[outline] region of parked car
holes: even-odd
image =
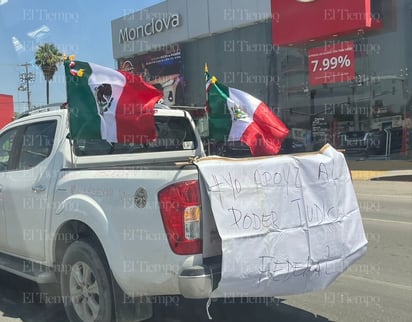
[[[282,145],[281,149],[279,153],[282,154],[292,154],[296,153],[305,152],[306,150],[306,148],[303,142],[300,141],[292,138],[285,138],[282,144]]]
[[[211,152],[217,155],[229,157],[248,157],[252,156],[249,147],[245,144],[240,141],[230,141],[226,142],[214,143]],[[306,150],[304,143],[292,138],[285,138],[280,149],[279,154],[292,154],[296,153],[305,152]]]
[[[390,128],[385,130],[363,131],[357,131],[342,133],[340,137],[341,139],[341,144],[340,148],[344,149],[346,154],[358,154],[366,156],[373,155],[384,155],[387,153],[395,153],[401,151],[402,144],[403,128]]]
[[[340,148],[344,149],[346,154],[359,154],[366,155],[367,151],[368,143],[368,133],[365,131],[352,131],[348,132],[344,132],[339,136],[340,140]]]
[[[368,140],[367,155],[384,155],[387,153],[393,153],[400,152],[402,145],[403,128],[391,128],[380,131],[374,131],[368,132]]]

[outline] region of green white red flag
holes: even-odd
[[[67,99],[70,110],[70,134],[72,139],[102,139],[114,143],[145,143],[155,140],[157,136],[154,119],[154,105],[163,97],[163,93],[144,81],[141,76],[101,66],[96,64],[71,60],[73,61],[65,61]]]
[[[206,70],[206,79],[207,103],[209,111],[209,125],[210,137],[218,141],[228,140],[231,141],[240,141],[248,145],[253,156],[272,155],[279,153],[283,140],[288,136],[289,130],[285,125],[271,110],[267,105],[258,99],[247,93],[237,89],[228,87],[222,84],[218,83],[215,77],[210,78]]]

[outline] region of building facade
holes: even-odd
[[[0,94],[0,129],[2,128],[14,119],[14,109],[13,96],[11,95],[4,94]]]
[[[210,74],[226,85],[246,91],[265,102],[291,128],[291,136],[305,143],[309,149],[317,148],[327,141],[339,147],[346,143],[349,133],[360,133],[359,141],[364,139],[363,134],[371,131],[376,132],[394,128],[408,128],[410,115],[412,111],[411,91],[412,79],[412,39],[409,32],[412,28],[412,0],[347,0],[343,6],[340,0],[318,0],[306,3],[296,0],[256,0],[252,1],[210,0],[167,0],[156,5],[124,16],[112,21],[113,54],[119,68],[143,75],[147,81],[164,91],[164,100],[169,105],[205,106],[205,91],[204,64],[208,64]],[[403,149],[408,145],[408,130],[402,130]]]

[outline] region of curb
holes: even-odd
[[[385,176],[391,171],[378,171],[358,170],[351,170],[352,181],[353,180],[370,180],[374,178],[379,177]]]
[[[411,177],[412,175],[412,170],[400,170],[384,171],[358,170],[351,170],[351,172],[352,180],[356,181],[369,180],[379,179],[383,179],[387,177],[395,178],[395,182],[396,181],[396,177],[399,177],[400,181],[405,181],[400,178],[405,177]],[[411,179],[407,180],[406,181],[411,181],[409,180]]]

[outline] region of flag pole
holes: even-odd
[[[207,103],[208,96],[206,90],[206,101],[205,108],[206,106],[207,123],[208,129],[207,134],[208,132],[207,143],[207,155],[210,155],[211,151],[210,144],[210,132],[209,121]],[[206,83],[207,83],[209,75],[208,72],[208,67],[207,63],[205,63],[204,68],[205,79]]]
[[[68,136],[70,147],[70,153],[71,163],[74,168],[76,168],[76,165],[74,163],[74,156],[73,158],[74,150],[73,139],[72,139],[70,131],[70,125],[69,127],[69,131]],[[67,117],[68,117],[67,121],[70,122],[70,107],[66,102],[66,107],[61,107],[67,109]]]
[[[69,68],[65,65],[68,64],[73,60],[75,59],[75,55],[71,55],[67,56],[66,54],[63,54],[62,61],[63,59],[63,63],[65,70],[66,90],[66,103],[65,103],[61,105],[61,109],[67,109],[67,119],[69,132],[68,130],[68,136],[70,147],[70,158],[71,164],[73,168],[77,168],[74,162],[74,147],[70,129],[70,120],[71,108],[69,105],[69,100],[67,96],[67,79],[66,68]]]

